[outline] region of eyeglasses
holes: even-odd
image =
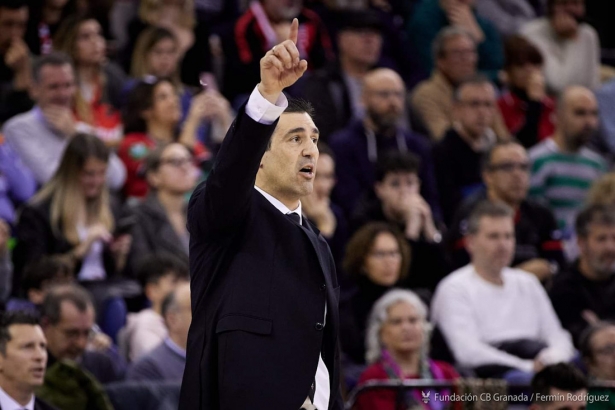
[[[383,251],[378,250],[374,251],[371,251],[369,255],[375,258],[379,259],[383,259],[388,257],[391,258],[397,259],[401,257],[401,253],[399,250],[391,251]]]
[[[498,164],[492,164],[488,166],[491,171],[501,171],[507,173],[513,172],[514,170],[518,170],[524,172],[529,172],[530,167],[529,163],[523,163],[506,162]]]
[[[161,165],[168,164],[172,166],[177,168],[181,167],[185,165],[192,164],[193,162],[192,158],[188,158],[187,157],[183,158],[172,158],[164,159],[160,161]]]
[[[615,355],[615,344],[610,344],[598,349],[594,350],[595,355],[606,356],[611,356]]]

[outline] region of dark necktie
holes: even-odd
[[[299,225],[301,224],[301,219],[299,214],[295,212],[292,212],[285,215],[294,222]]]

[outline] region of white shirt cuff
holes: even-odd
[[[288,101],[284,93],[281,93],[275,105],[271,103],[260,94],[257,87],[255,87],[249,98],[245,111],[247,115],[255,121],[268,126],[277,120],[288,106]]]

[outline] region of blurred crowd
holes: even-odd
[[[340,335],[346,393],[369,381],[494,379],[531,385],[534,391],[581,391],[591,382],[615,381],[615,272],[615,64],[615,32],[601,0],[0,0],[0,311],[0,409],[30,391],[59,410],[142,408],[138,398],[156,396],[154,409],[174,408],[174,387],[181,382],[191,313],[188,260],[187,201],[197,184],[206,180],[234,117],[259,80],[259,59],[271,48],[288,37],[292,18],[299,18],[298,48],[309,70],[286,94],[311,102],[321,135],[313,194],[301,201],[304,212],[330,244],[341,286]],[[419,391],[374,390],[358,395],[354,409],[456,408],[454,403],[426,403]],[[615,408],[615,393],[590,390],[590,394],[606,394],[608,401],[588,403],[588,409]],[[30,340],[29,356],[16,356],[12,342]],[[25,375],[15,369],[30,363],[33,370]],[[534,408],[562,408],[534,402]]]

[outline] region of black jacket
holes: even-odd
[[[333,259],[326,241],[304,216],[304,226],[296,224],[278,210],[253,187],[263,153],[278,121],[270,125],[259,124],[246,115],[243,106],[227,134],[207,182],[197,187],[189,203],[188,224],[191,237],[190,250],[190,263],[193,318],[188,339],[186,367],[183,379],[179,409],[188,410],[299,409],[310,391],[321,353],[330,375],[330,409],[343,409],[339,387],[340,375],[337,339],[339,324],[338,310],[339,292]],[[326,324],[323,328],[326,302]]]

